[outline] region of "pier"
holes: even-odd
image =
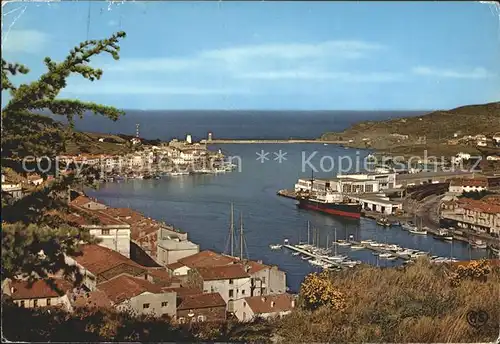
[[[298,252],[304,255],[315,259],[319,261],[331,264],[337,267],[342,268],[344,267],[341,263],[330,259],[325,257],[322,257],[311,252],[295,246],[293,245],[287,244],[283,244],[282,248],[283,247],[289,249],[293,251]]]
[[[352,245],[356,245],[364,247],[364,249],[370,250],[374,252],[381,253],[389,253],[399,259],[407,261],[412,259],[409,256],[405,255],[399,255],[395,252],[381,247],[375,246],[373,246],[352,240],[348,240]]]

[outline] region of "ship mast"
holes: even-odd
[[[230,224],[230,255],[233,256],[234,256],[234,206],[232,202],[231,205]]]
[[[244,240],[243,231],[243,227],[242,214],[240,211],[240,260],[243,260],[243,246]]]
[[[311,222],[307,221],[307,242],[308,246],[310,242],[310,223]]]
[[[334,236],[335,243],[334,247],[335,247],[334,255],[337,256],[337,231],[335,227],[335,233],[334,231],[335,237]]]

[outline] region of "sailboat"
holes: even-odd
[[[422,235],[427,235],[427,231],[426,230],[422,228],[422,220],[421,218],[421,223],[420,228],[417,227],[413,229],[410,229],[409,232],[413,234]]]
[[[416,216],[415,214],[414,221],[409,221],[403,224],[402,223],[402,228],[409,231],[409,230],[416,229]]]

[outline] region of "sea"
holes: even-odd
[[[435,255],[468,259],[477,259],[488,254],[485,250],[471,248],[468,244],[457,241],[451,243],[435,239],[431,236],[414,235],[398,227],[384,228],[369,219],[354,220],[298,209],[294,200],[277,196],[277,190],[293,187],[298,178],[311,176],[313,169],[315,177],[330,177],[348,169],[343,162],[370,154],[368,150],[348,149],[335,145],[313,144],[227,144],[209,147],[214,150],[221,150],[240,166],[234,172],[212,175],[195,175],[164,177],[159,180],[135,180],[103,184],[96,190],[86,191],[93,197],[113,207],[129,207],[155,219],[164,221],[188,233],[190,240],[200,245],[201,250],[208,249],[229,254],[230,208],[233,203],[235,211],[235,226],[238,232],[243,228],[243,257],[277,266],[287,273],[287,284],[291,291],[297,291],[304,276],[319,270],[286,249],[271,250],[269,245],[283,243],[286,238],[291,243],[306,242],[308,238],[307,224],[310,223],[309,241],[313,241],[313,233],[319,233],[318,246],[330,248],[335,239],[345,239],[352,235],[358,240],[371,239],[429,252]],[[214,138],[259,138],[264,139],[315,138],[327,131],[339,131],[358,121],[387,119],[422,114],[414,112],[353,112],[331,111],[301,112],[241,111],[132,111],[116,123],[96,116],[77,121],[76,129],[97,132],[134,134],[138,122],[142,138],[167,140],[191,134],[195,140],[205,138],[208,132],[213,132]],[[345,254],[354,259],[383,267],[395,266],[402,262],[379,259],[368,250],[352,251],[338,246],[337,254]],[[240,255],[238,238],[234,253]]]

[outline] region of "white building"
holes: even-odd
[[[227,304],[229,312],[234,312],[234,301],[251,295],[251,277],[241,264],[232,264],[232,265],[196,268],[189,271],[189,278],[201,287],[204,293],[211,293],[218,292]]]
[[[186,141],[188,144],[192,144],[192,136],[189,134],[188,133],[186,137]]]
[[[458,165],[464,161],[470,160],[471,156],[469,153],[466,153],[460,152],[456,154],[454,158],[453,156],[453,160],[452,162],[456,165]]]
[[[156,261],[160,264],[166,266],[170,264],[175,263],[180,259],[193,255],[199,252],[199,245],[195,244],[188,240],[185,233],[177,233],[167,230],[164,228],[159,228],[158,232],[157,249],[157,254]]]
[[[295,307],[295,297],[292,295],[283,293],[283,294],[264,296],[260,296],[248,297],[235,301],[235,315],[239,321],[251,321],[258,317],[266,319],[276,317],[282,317],[290,314]]]
[[[454,179],[450,181],[449,188],[449,192],[456,194],[461,194],[465,192],[479,192],[484,191],[488,189],[488,183],[486,179],[474,179]]]
[[[163,291],[161,286],[152,283],[147,280],[126,275],[122,275],[113,279],[100,284],[98,289],[104,292],[111,301],[116,309],[123,312],[131,312],[135,315],[150,315],[158,317],[167,315],[175,319],[176,311],[177,294],[173,291]]]

